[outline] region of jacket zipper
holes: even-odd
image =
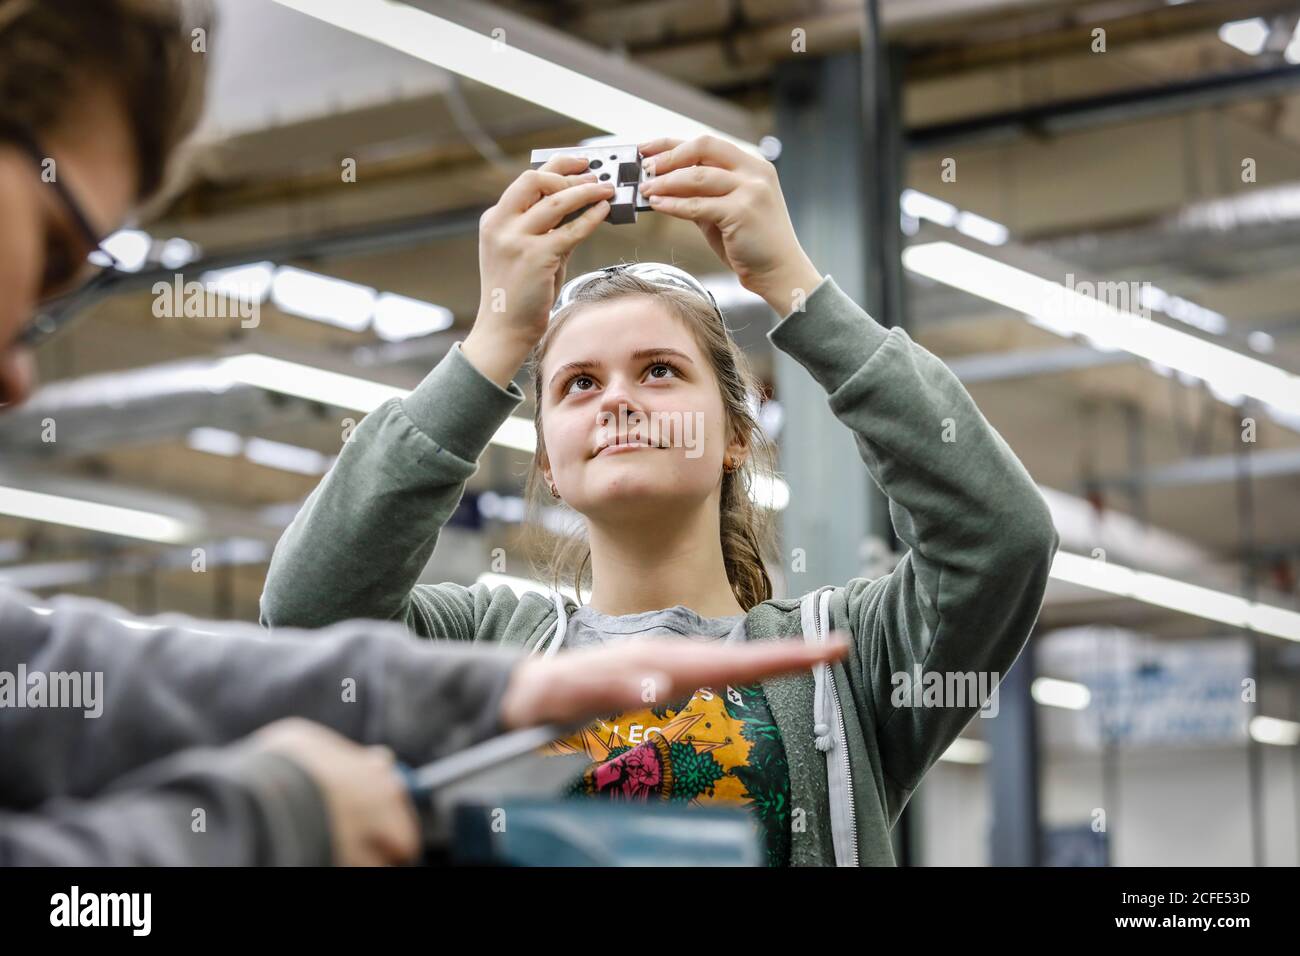
[[[857,867],[859,863],[859,848],[853,786],[847,741],[841,703],[831,665],[827,664],[827,676],[836,715],[838,734],[836,744],[839,766],[847,799],[847,813],[849,824],[851,843],[851,855],[848,864]],[[827,635],[823,630],[820,615],[820,591],[812,600],[812,611],[814,624],[820,641],[824,642]]]

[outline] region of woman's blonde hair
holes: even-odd
[[[652,299],[686,324],[712,369],[719,386],[730,439],[748,447],[743,465],[722,475],[719,534],[727,576],[736,599],[745,611],[772,597],[772,584],[763,560],[774,553],[774,527],[770,511],[754,502],[751,491],[769,487],[776,473],[776,452],[760,426],[757,415],[766,397],[745,356],[710,303],[686,290],[664,287],[627,273],[618,272],[587,282],[555,317],[530,355],[527,363],[533,382],[537,449],[525,485],[531,559],[536,573],[558,590],[567,577],[581,604],[583,587],[590,584],[590,552],[582,521],[569,522],[567,528],[546,528],[541,516],[553,502],[542,469],[547,460],[542,424],[542,364],[556,335],[573,316],[590,304],[637,296]],[[553,535],[560,537],[557,547]]]

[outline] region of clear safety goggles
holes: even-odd
[[[620,273],[626,273],[663,287],[680,289],[699,296],[709,302],[721,321],[723,317],[712,293],[697,279],[689,273],[669,264],[650,262],[619,264],[583,274],[568,281],[562,288],[551,311],[552,318],[574,301],[579,290],[591,282]]]

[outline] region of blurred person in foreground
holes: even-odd
[[[414,644],[398,624],[344,622],[316,635],[287,631],[269,639],[256,626],[177,620],[147,630],[124,623],[125,612],[101,602],[66,597],[43,602],[0,585],[0,864],[387,864],[411,861],[420,852],[416,815],[393,761],[424,762],[510,729],[548,722],[568,722],[639,703],[647,677],[665,688],[744,682],[838,657],[845,648],[835,643],[817,651],[797,645],[728,649],[700,646],[667,659],[652,646],[604,650],[552,660],[528,660],[499,649]],[[32,319],[38,307],[87,281],[88,255],[163,183],[169,155],[192,128],[202,101],[204,56],[191,50],[191,24],[172,0],[0,0],[0,412],[22,401],[35,385],[34,347],[51,332]]]

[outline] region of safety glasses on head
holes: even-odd
[[[725,321],[712,293],[697,279],[689,273],[669,264],[650,262],[628,264],[617,264],[583,274],[568,281],[562,288],[551,311],[552,319],[563,309],[575,300],[579,291],[589,283],[621,273],[625,273],[663,287],[680,289],[699,296],[710,304],[720,321]]]

